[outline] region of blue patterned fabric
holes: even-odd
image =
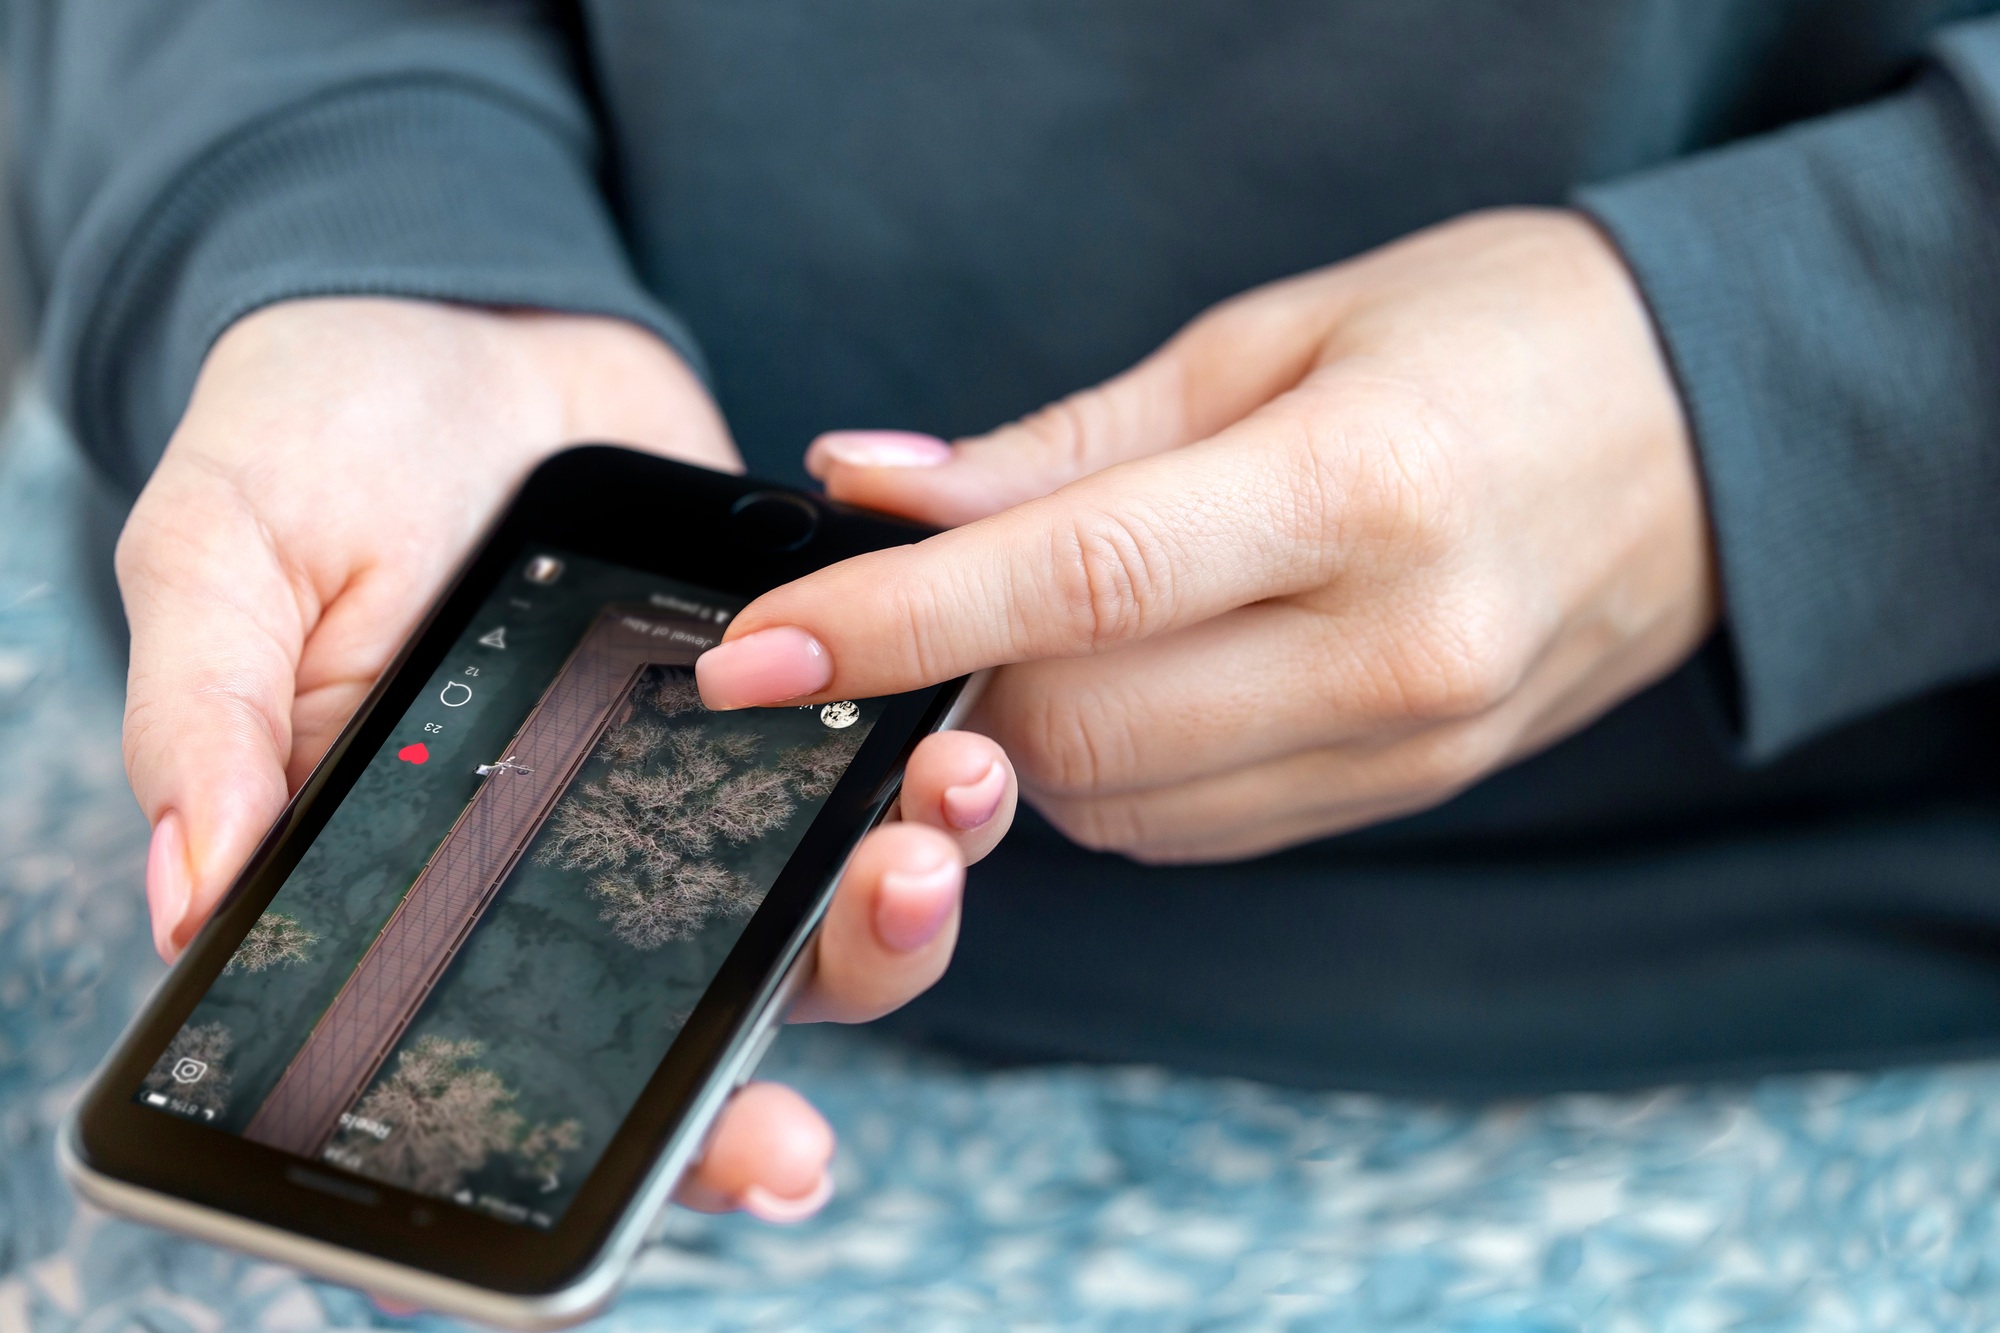
[[[778,1044],[768,1071],[798,1084],[825,1108],[840,1132],[839,1196],[821,1219],[789,1231],[674,1212],[599,1330],[1177,1329],[1446,1330],[1967,1329],[2000,1323],[2000,1247],[1992,1217],[2000,1160],[2000,1065],[1980,1065],[1473,1106],[1289,1091],[1139,1068],[967,1069],[848,1031],[800,1029]],[[0,1239],[0,1330],[205,1332],[339,1328],[451,1328],[448,1320],[386,1316],[360,1295],[77,1207],[57,1177],[50,1144],[60,1113],[161,969],[152,958],[139,894],[146,834],[119,767],[119,649],[91,610],[86,493],[78,466],[45,412],[32,404],[16,415],[0,451]]]

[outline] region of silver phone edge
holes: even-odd
[[[729,1095],[749,1079],[776,1036],[786,1011],[810,971],[804,965],[830,895],[825,896],[761,1001],[754,1019],[745,1026],[614,1228],[609,1239],[577,1280],[552,1292],[534,1296],[512,1296],[284,1230],[108,1176],[84,1164],[76,1148],[77,1110],[107,1072],[101,1067],[64,1117],[56,1142],[59,1169],[75,1191],[87,1201],[117,1215],[292,1266],[325,1279],[436,1312],[530,1333],[567,1327],[592,1316],[611,1303],[679,1179],[698,1154]],[[951,730],[964,718],[985,686],[990,671],[973,674],[932,731]],[[837,885],[851,860],[851,852],[828,881]]]
[[[717,1070],[697,1095],[694,1106],[646,1177],[604,1245],[576,1281],[545,1294],[513,1296],[308,1237],[104,1175],[82,1162],[75,1148],[75,1108],[65,1118],[57,1143],[60,1168],[77,1192],[92,1203],[123,1216],[290,1265],[320,1277],[391,1299],[509,1329],[533,1331],[563,1328],[590,1317],[609,1304],[680,1177],[700,1151],[727,1097],[747,1080],[771,1042],[802,976],[803,947],[793,953],[779,984],[771,989]]]
[[[959,693],[932,729],[933,733],[956,729],[964,720],[986,689],[993,673],[993,669],[987,668],[969,674]]]

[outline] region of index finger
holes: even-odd
[[[1331,576],[1325,518],[1343,486],[1320,463],[1303,404],[1280,401],[1206,442],[1109,468],[1026,504],[907,547],[873,552],[828,568],[760,597],[735,618],[723,643],[702,657],[695,668],[705,702],[717,709],[896,693],[994,665],[1041,658],[1079,656],[1197,622],[1246,603],[1316,587]]]

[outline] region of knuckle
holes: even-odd
[[[1047,466],[1064,476],[1080,476],[1096,471],[1118,452],[1119,442],[1129,438],[1136,424],[1131,418],[1131,394],[1119,394],[1103,384],[1079,390],[1040,409],[1015,424],[1031,448]]]
[[[866,555],[856,562],[855,576],[832,586],[853,597],[857,624],[869,626],[866,666],[870,671],[898,679],[941,681],[1013,655],[1009,624],[1004,618],[969,614],[969,609],[992,605],[1005,594],[994,573],[981,562],[932,560],[917,566],[889,564],[861,576],[861,562],[872,558]],[[860,654],[843,660],[858,663]],[[843,661],[836,646],[836,661]]]
[[[1115,643],[1142,637],[1167,616],[1172,598],[1172,576],[1166,550],[1148,525],[1132,516],[1090,509],[1057,526],[1052,536],[1052,585],[1075,652],[1091,653]]]
[[[209,744],[250,745],[283,757],[290,749],[294,684],[289,660],[280,647],[251,633],[228,651],[162,663],[159,652],[136,651],[130,674],[123,725],[123,745],[128,771],[147,763],[172,765],[179,762],[191,737],[203,737]]]
[[[1390,782],[1376,795],[1412,809],[1435,804],[1451,797],[1496,768],[1505,757],[1506,747],[1496,729],[1480,727],[1443,728],[1415,745]]]
[[[142,493],[121,529],[113,550],[113,569],[121,590],[129,593],[159,573],[158,567],[174,544],[172,525],[161,520],[159,506],[148,502],[150,497]]]
[[[1006,737],[1005,749],[1013,757],[1020,780],[1034,789],[1060,797],[1083,796],[1113,784],[1135,765],[1132,733],[1096,693],[1046,689],[1027,693]]]
[[[950,655],[941,633],[940,600],[934,587],[926,580],[895,579],[887,581],[886,590],[889,599],[883,619],[890,632],[887,643],[901,647],[901,660],[896,664],[915,678],[926,680],[948,678],[935,675]]]
[[[134,694],[128,701],[122,728],[122,754],[127,774],[135,779],[142,776],[140,770],[148,755],[160,749],[156,738],[168,730],[166,720],[162,715],[164,711],[157,697]]]
[[[1396,563],[1405,568],[1423,569],[1446,561],[1464,544],[1468,525],[1458,497],[1451,466],[1427,449],[1401,449],[1382,460],[1372,487],[1372,516],[1380,545],[1396,553]]]
[[[1066,837],[1086,850],[1143,860],[1150,842],[1135,800],[1126,798],[1086,799],[1044,801],[1041,812]]]
[[[1484,607],[1441,607],[1432,609],[1418,630],[1399,636],[1401,649],[1393,671],[1397,713],[1409,720],[1427,723],[1453,722],[1480,716],[1509,698],[1519,686],[1524,669],[1515,631]]]
[[[1016,427],[1026,438],[1028,444],[1050,464],[1072,475],[1084,466],[1089,451],[1092,391],[1085,390],[1050,404],[1023,418]]]
[[[1370,547],[1393,552],[1396,566],[1419,567],[1446,559],[1466,541],[1473,516],[1462,474],[1463,462],[1472,444],[1464,425],[1425,394],[1399,386],[1376,386],[1370,392],[1375,401],[1358,415],[1372,423],[1373,438],[1351,454],[1353,471],[1345,480],[1350,489],[1340,509],[1357,530],[1349,535]]]

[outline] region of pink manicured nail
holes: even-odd
[[[178,813],[170,810],[155,824],[149,848],[146,885],[156,949],[167,962],[174,962],[181,952],[173,937],[188,912],[192,887],[184,825]]]
[[[939,466],[950,461],[953,455],[950,445],[939,437],[904,431],[875,430],[871,431],[837,431],[821,435],[808,447],[807,468],[817,477],[829,463],[872,468],[923,468]]]
[[[835,1187],[831,1171],[825,1171],[809,1194],[793,1199],[781,1197],[760,1185],[749,1186],[743,1191],[740,1202],[744,1211],[764,1222],[785,1225],[801,1222],[819,1212],[834,1195]]]
[[[783,626],[757,631],[707,650],[695,663],[696,680],[705,705],[714,710],[773,705],[822,689],[831,681],[834,667],[824,647],[810,634],[799,628]]]
[[[914,872],[890,871],[883,874],[874,913],[874,928],[884,946],[899,952],[911,952],[932,941],[956,905],[961,872],[955,861],[948,859],[932,869]]]
[[[996,759],[976,782],[948,787],[942,797],[943,812],[948,823],[956,829],[967,831],[982,827],[994,817],[1005,794],[1006,774],[1004,766]]]

